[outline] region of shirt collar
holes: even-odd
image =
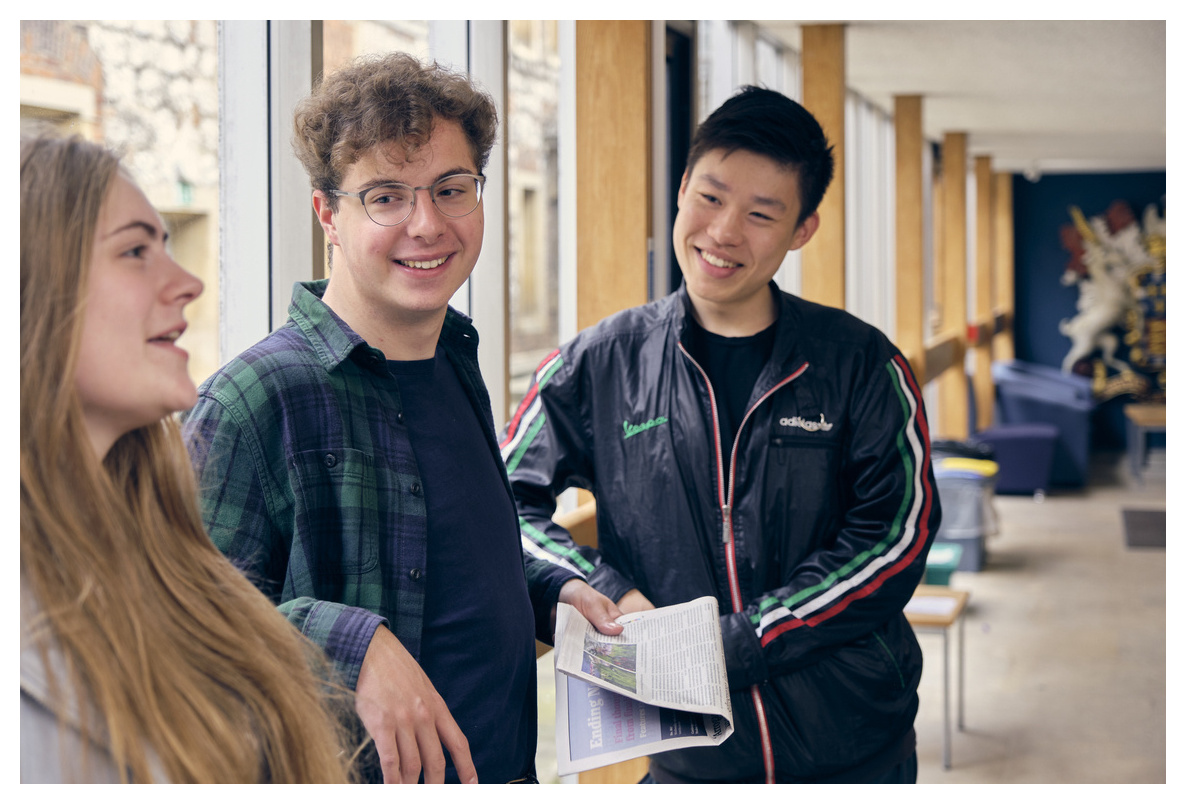
[[[304,334],[327,371],[333,371],[356,350],[361,350],[360,355],[366,363],[383,366],[387,357],[380,350],[370,345],[322,301],[329,279],[295,282],[289,310],[290,319]],[[478,336],[471,319],[450,307],[447,311],[441,335],[441,342],[448,352],[460,352],[476,359]]]

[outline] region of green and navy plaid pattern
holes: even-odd
[[[416,659],[420,653],[427,546],[427,525],[423,486],[402,416],[399,388],[382,352],[368,345],[321,301],[326,281],[296,284],[287,324],[227,364],[199,388],[199,402],[185,418],[184,429],[197,474],[204,519],[213,541],[305,634],[324,649],[352,688],[375,628],[384,621]],[[491,451],[498,456],[489,399],[477,363],[477,334],[467,318],[449,309],[440,340],[484,426]],[[556,579],[547,591],[533,590],[532,601],[551,599],[564,579]]]

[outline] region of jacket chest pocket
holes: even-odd
[[[814,470],[827,471],[829,479],[837,471],[841,444],[835,439],[828,439],[803,435],[773,435],[769,441],[769,450],[768,470],[775,474],[791,471],[796,474],[806,471]]]
[[[361,451],[345,448],[297,452],[290,459],[294,479],[295,507],[295,535],[292,553],[303,552],[309,568],[317,577],[326,578],[363,573],[375,568],[378,563],[377,493],[372,458]]]
[[[834,529],[840,515],[841,499],[840,480],[842,451],[838,440],[800,436],[776,435],[770,437],[765,467],[763,516],[765,533],[794,534],[791,538],[778,540],[779,564],[790,567],[803,555],[820,545]]]

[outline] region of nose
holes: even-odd
[[[739,245],[741,238],[741,228],[740,213],[729,209],[721,209],[714,215],[706,230],[709,235],[719,244],[723,246],[730,246]]]
[[[165,289],[168,302],[178,304],[183,307],[198,298],[204,290],[204,283],[196,276],[185,269],[169,255],[169,279]]]
[[[416,201],[406,222],[406,229],[409,235],[429,242],[433,241],[442,234],[445,228],[444,216],[436,206],[431,197],[431,191],[427,189],[418,189]],[[423,192],[423,196],[418,195]]]

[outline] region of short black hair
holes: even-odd
[[[691,142],[686,169],[689,176],[700,158],[711,151],[724,150],[726,155],[738,150],[746,150],[768,158],[796,172],[799,185],[801,210],[797,226],[816,211],[834,174],[833,147],[829,144],[819,123],[804,107],[779,92],[755,86],[744,86],[710,115],[698,128]]]

